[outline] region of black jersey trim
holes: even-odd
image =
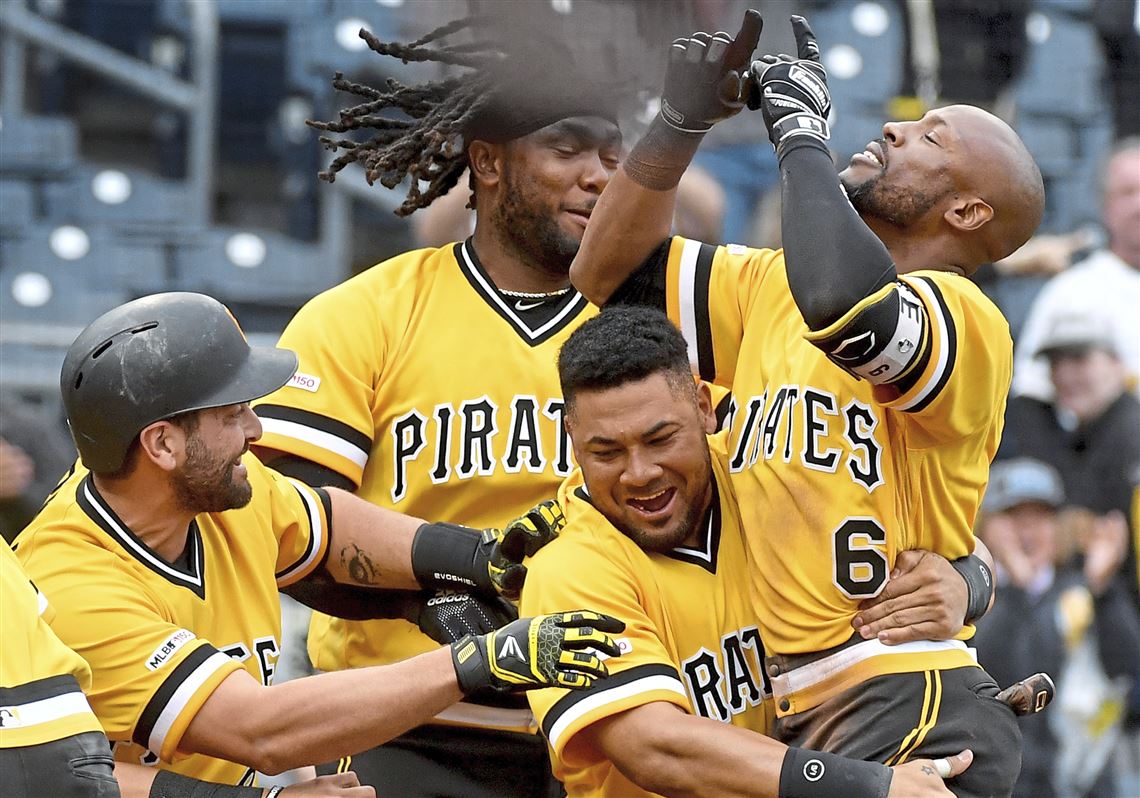
[[[639,666],[599,679],[588,689],[571,691],[552,706],[544,716],[541,727],[544,736],[549,740],[552,728],[565,713],[582,701],[622,688],[646,678],[658,676],[665,676],[674,679],[683,687],[683,683],[677,669],[669,665],[654,663]]]
[[[555,309],[551,318],[535,327],[511,307],[499,293],[480,262],[469,237],[465,242],[455,244],[453,254],[460,270],[474,290],[484,301],[493,310],[511,326],[523,341],[532,347],[539,345],[566,328],[589,304],[585,297],[572,287],[558,302],[550,301],[550,308]]]
[[[189,589],[200,598],[205,599],[205,567],[200,529],[196,519],[192,520],[188,528],[185,560],[188,568],[183,569],[165,560],[156,553],[123,522],[99,494],[90,473],[81,483],[76,492],[77,503],[91,519],[137,561],[172,584]]]
[[[699,376],[706,381],[712,381],[716,374],[709,308],[709,286],[713,261],[717,249],[709,244],[701,243],[696,260],[693,291],[693,300],[694,320],[696,329]]]
[[[678,547],[664,554],[668,557],[680,561],[700,566],[713,575],[717,572],[722,522],[718,488],[715,477],[710,480],[712,492],[710,506],[702,521],[704,536],[699,549]]]
[[[677,548],[662,554],[673,559],[702,567],[710,573],[715,574],[718,562],[722,523],[718,488],[714,475],[711,479],[712,494],[710,506],[702,520],[704,535],[699,548]],[[579,486],[572,491],[575,496],[598,509],[583,486]]]
[[[925,277],[914,278],[926,285],[930,290],[937,304],[937,321],[928,313],[929,322],[932,326],[940,321],[947,345],[947,357],[934,385],[920,401],[908,408],[905,412],[915,413],[920,412],[930,405],[940,394],[945,387],[954,371],[956,365],[957,345],[957,335],[956,326],[942,293],[934,281]],[[930,350],[934,348],[934,338],[933,333],[930,337]]]
[[[0,687],[0,706],[10,706],[31,703],[63,695],[83,692],[75,676],[71,674],[60,674],[9,687]]]
[[[367,453],[371,452],[372,440],[369,436],[342,422],[320,414],[292,407],[268,403],[258,405],[253,408],[258,417],[268,418],[295,423],[336,437]]]
[[[150,739],[155,725],[181,685],[201,666],[219,650],[205,642],[179,662],[150,698],[140,715],[132,736],[134,742],[144,748],[150,749]]]
[[[311,558],[315,549],[325,543],[324,552],[320,559],[309,567],[306,576],[310,575],[323,567],[327,559],[330,546],[326,544],[331,538],[331,501],[327,492],[320,488],[310,488],[317,496],[324,511],[324,523],[320,517],[314,518],[310,508],[310,498],[306,496],[304,490],[297,485],[292,484],[309,520],[309,534],[304,552],[286,567],[276,572],[275,577],[277,581],[289,578]]]

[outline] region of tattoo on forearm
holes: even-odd
[[[357,583],[367,585],[377,584],[380,574],[380,570],[366,553],[353,543],[341,549],[340,561],[352,580]]]

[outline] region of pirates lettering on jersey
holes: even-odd
[[[513,397],[508,406],[502,407],[485,395],[460,402],[437,404],[429,414],[413,408],[395,418],[390,429],[393,463],[390,495],[394,505],[407,495],[409,469],[415,465],[430,468],[429,475],[433,484],[494,474],[499,467],[507,473],[543,473],[549,466],[556,476],[567,476],[573,467],[570,443],[562,421],[564,404],[561,398],[544,402],[534,395],[521,394]],[[551,439],[554,443],[554,460],[549,463],[546,455]]]
[[[759,706],[772,691],[762,664],[764,654],[758,627],[745,627],[722,636],[720,651],[715,653],[704,647],[681,663],[681,669],[693,707],[699,715],[725,722],[749,708]]]
[[[767,462],[778,458],[785,463],[796,462],[806,468],[827,473],[838,473],[841,462],[849,478],[871,493],[884,482],[881,460],[883,448],[876,436],[879,420],[874,407],[854,399],[841,408],[834,393],[810,386],[782,385],[769,397],[770,391],[749,398],[738,415],[742,421],[730,462],[731,472],[740,472],[756,464],[762,455]]]
[[[252,656],[256,656],[256,661],[259,678],[263,685],[268,686],[272,684],[280,652],[279,644],[275,637],[271,635],[254,639],[253,653],[243,641],[218,649],[223,653],[238,661],[243,663]]]

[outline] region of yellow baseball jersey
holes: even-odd
[[[574,290],[545,302],[502,295],[495,289],[468,242],[401,254],[314,298],[292,319],[279,344],[298,353],[299,371],[285,387],[254,404],[265,430],[259,446],[303,457],[342,474],[358,486],[357,494],[373,503],[416,516],[480,527],[500,525],[553,495],[572,468],[571,448],[562,424],[563,405],[555,365],[558,349],[573,329],[597,310]],[[407,621],[348,622],[317,615],[310,630],[310,654],[316,667],[327,670],[397,661],[437,646]]]
[[[279,653],[280,615],[278,589],[301,579],[322,564],[327,551],[329,511],[327,494],[276,474],[251,455],[244,456],[254,498],[245,508],[197,516],[191,525],[184,557],[176,564],[161,559],[116,514],[99,493],[89,473],[80,468],[61,485],[18,539],[17,555],[34,582],[49,595],[57,611],[51,626],[63,641],[91,664],[93,678],[88,697],[120,761],[151,764],[196,778],[230,784],[250,783],[254,773],[246,766],[199,754],[187,755],[178,752],[179,741],[194,716],[222,680],[241,667],[262,683],[270,685]]]
[[[91,687],[91,671],[86,661],[62,643],[48,625],[56,613],[45,597],[30,580],[6,542],[0,542],[0,622],[3,638],[0,647],[0,749],[42,744],[86,732],[101,732],[102,728],[89,705],[83,691]]]
[[[782,252],[734,246],[716,247],[677,237],[626,286],[653,279],[657,288],[634,295],[635,301],[660,305],[685,333],[694,370],[701,377],[732,388],[730,468],[742,509],[761,631],[770,654],[789,655],[820,652],[849,641],[857,603],[882,591],[899,550],[926,548],[953,559],[973,551],[972,529],[999,439],[1011,373],[1012,347],[1007,324],[995,306],[967,279],[946,272],[918,271],[899,277],[899,290],[919,315],[921,332],[910,388],[873,387],[835,364],[814,345],[789,289]],[[972,657],[960,641],[925,641],[891,648],[867,640],[797,680],[779,676],[772,681],[782,714],[809,708],[836,691],[876,674],[973,665]]]
[[[549,689],[527,693],[530,704],[550,745],[555,775],[565,783],[570,796],[633,798],[651,795],[628,781],[602,754],[577,735],[590,724],[638,706],[663,700],[693,713],[766,734],[771,720],[770,689],[762,666],[764,654],[759,628],[746,591],[747,565],[738,507],[729,482],[724,434],[709,438],[713,453],[714,499],[703,521],[701,544],[693,548],[679,548],[668,554],[646,552],[610,524],[590,502],[578,471],[564,483],[558,494],[568,522],[562,533],[531,560],[520,609],[525,616],[588,606],[623,620],[627,629],[616,637],[623,656],[608,661],[610,675],[585,691]]]

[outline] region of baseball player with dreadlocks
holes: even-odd
[[[398,214],[408,215],[449,191],[469,168],[476,222],[474,234],[464,242],[401,254],[316,297],[291,321],[280,342],[300,355],[299,372],[289,384],[255,405],[265,430],[258,449],[274,468],[315,485],[340,486],[382,506],[480,527],[521,512],[554,494],[573,466],[555,363],[557,351],[573,330],[597,312],[569,283],[568,271],[595,203],[617,168],[621,145],[614,97],[576,75],[569,53],[540,35],[505,39],[500,24],[474,17],[444,26],[407,45],[382,43],[363,30],[360,35],[376,53],[411,61],[431,61],[468,69],[463,75],[413,87],[390,81],[383,91],[337,78],[335,85],[364,99],[331,122],[313,123],[340,154],[322,176],[330,181],[349,164],[359,163],[368,178],[390,188],[410,177],[410,190]],[[430,723],[380,747],[321,769],[350,768],[380,793],[404,796],[546,796],[560,793],[529,709],[468,704],[454,706]],[[309,652],[317,668],[333,670],[404,659],[434,645],[412,625],[401,621],[345,621],[316,615],[310,630]],[[961,580],[945,561],[931,557],[912,576],[923,585],[943,580],[954,602]],[[466,29],[480,38],[467,44],[443,44],[443,38]],[[365,129],[373,136],[358,142],[335,135]],[[408,118],[396,120],[381,115],[387,108],[402,111]]]

